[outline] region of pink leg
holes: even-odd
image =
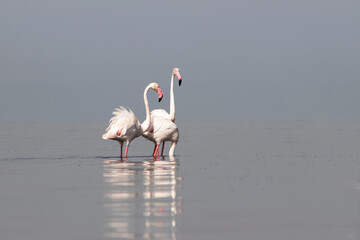
[[[165,145],[165,141],[164,140],[162,147],[161,156],[163,156],[164,146]]]
[[[154,149],[152,155],[153,156],[154,156],[156,148],[156,144],[154,144]]]
[[[156,145],[156,148],[154,153],[153,156],[154,157],[158,156],[159,151],[158,153],[158,151],[159,145]]]
[[[127,154],[129,146],[127,143],[125,154],[125,158],[127,158]]]

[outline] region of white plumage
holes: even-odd
[[[151,124],[149,129],[142,134],[143,136],[149,140],[154,142],[155,144],[155,148],[153,153],[153,157],[159,155],[159,146],[162,142],[169,141],[171,142],[171,146],[169,152],[169,156],[173,156],[179,136],[177,125],[168,119],[164,118],[160,116],[155,116],[151,117]]]
[[[150,112],[150,116],[157,116],[162,117],[166,119],[171,120],[171,116],[170,115],[166,110],[162,109],[155,109]]]
[[[106,129],[106,133],[103,134],[103,139],[109,139],[116,140],[122,142],[128,140],[130,141],[137,137],[141,135],[142,131],[141,130],[141,125],[139,121],[131,110],[121,106],[115,109],[113,113],[114,116],[110,119],[109,123],[109,127]]]

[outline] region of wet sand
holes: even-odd
[[[102,140],[101,135],[107,123],[0,123],[0,239],[217,239],[310,239],[360,239],[359,227],[360,221],[359,206],[360,174],[360,122],[331,122],[233,121],[179,121],[180,137],[175,159],[166,158],[155,160],[149,156],[153,148],[152,143],[142,139],[135,139],[130,146],[128,161],[118,161],[119,147],[116,142]]]

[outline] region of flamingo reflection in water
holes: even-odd
[[[109,238],[126,239],[170,239],[175,240],[179,223],[178,219],[182,210],[181,196],[179,194],[182,179],[179,175],[178,168],[178,162],[173,157],[168,161],[143,160],[136,162],[108,160],[104,161],[104,170],[103,175],[106,186],[104,194],[105,204],[105,208],[108,214],[106,228],[105,237]]]

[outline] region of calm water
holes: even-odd
[[[107,123],[0,123],[0,239],[14,240],[69,239],[269,239],[279,240],[303,239],[360,239],[360,123],[268,122],[230,121],[178,122],[180,137],[175,159],[167,157],[155,161],[151,156],[153,144],[140,138],[133,141],[130,147],[128,161],[119,161],[119,143],[100,139]]]

